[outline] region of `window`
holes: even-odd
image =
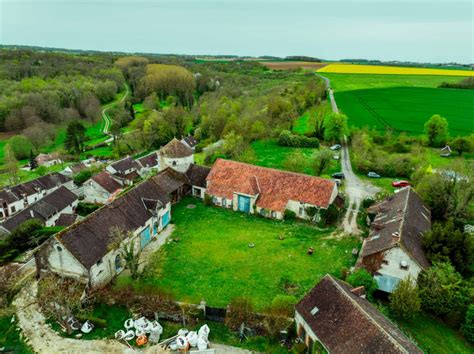
[[[408,265],[406,261],[401,261],[400,264],[400,269],[404,270],[408,270]]]
[[[172,163],[173,166],[176,166],[177,164],[176,160],[175,162],[174,160]]]
[[[101,258],[99,261],[97,261],[96,265],[98,266],[102,264],[103,262]]]
[[[271,214],[272,218],[276,218],[277,215],[275,211],[272,211]]]
[[[222,198],[222,206],[224,206],[225,208],[226,204],[226,199],[224,198]]]
[[[213,197],[212,200],[213,204],[217,204],[217,197]]]
[[[15,206],[12,206],[11,209],[11,213],[14,213],[16,210]]]
[[[314,316],[319,310],[316,306],[311,310],[310,314]]]
[[[56,247],[57,251],[61,252],[62,251],[62,247],[58,245]]]
[[[266,210],[263,208],[261,208],[259,212],[261,214],[259,215],[266,216]]]
[[[382,260],[382,264],[387,265],[390,263],[386,260]]]
[[[304,209],[305,208],[301,207],[299,209],[299,215],[302,216],[304,215]]]

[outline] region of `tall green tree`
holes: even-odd
[[[474,235],[464,232],[455,226],[452,219],[442,223],[438,222],[433,225],[431,231],[426,233],[423,238],[423,245],[427,255],[431,261],[450,261],[459,273],[467,275],[474,271]]]
[[[10,184],[14,184],[18,183],[19,179],[19,177],[18,172],[19,174],[18,162],[16,158],[12,148],[10,144],[9,143],[5,145],[4,150],[4,154],[5,158],[4,159],[9,181]]]
[[[66,130],[65,147],[68,151],[74,154],[79,154],[83,151],[84,147],[84,143],[87,139],[86,134],[86,129],[82,123],[78,120],[74,120],[69,123]]]
[[[465,336],[470,342],[474,343],[474,304],[470,304],[466,313],[465,321],[462,327],[462,331]]]
[[[327,141],[332,143],[340,141],[344,134],[347,134],[348,130],[347,121],[347,117],[343,114],[337,113],[333,113],[326,116],[324,122],[324,139]]]
[[[30,150],[29,165],[31,170],[33,170],[37,168],[38,166],[36,159],[36,157],[32,150]]]
[[[467,138],[463,137],[457,137],[451,141],[450,147],[457,152],[459,156],[461,156],[463,152],[467,152],[471,150],[472,149],[470,141]]]
[[[472,291],[462,277],[450,263],[445,262],[443,263],[436,263],[428,269],[420,273],[418,278],[418,282],[422,307],[426,310],[430,311],[439,316],[449,316],[460,320],[464,315],[468,304],[474,300]]]
[[[424,127],[425,133],[428,139],[428,142],[430,146],[438,147],[445,143],[448,135],[448,123],[446,119],[437,114],[435,114],[425,123]]]
[[[313,169],[316,176],[321,176],[321,174],[325,173],[329,168],[334,155],[332,151],[328,149],[320,149],[314,156],[313,165]]]
[[[400,281],[390,296],[390,307],[395,314],[399,317],[409,319],[414,317],[421,309],[421,301],[416,283],[412,277],[408,275],[408,277]]]

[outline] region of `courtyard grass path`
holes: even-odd
[[[199,199],[186,198],[173,208],[172,220],[175,224],[175,230],[170,237],[175,240],[163,246],[154,256],[136,286],[151,285],[171,293],[177,300],[197,303],[203,298],[210,306],[226,306],[233,298],[243,296],[250,298],[258,309],[262,309],[269,305],[274,297],[280,294],[294,295],[298,300],[319,281],[321,277],[328,273],[338,276],[342,268],[352,266],[354,262],[350,251],[359,244],[355,237],[338,238],[333,236],[333,229],[321,230],[306,223],[274,221],[219,208],[204,206]],[[315,247],[314,255],[310,256],[306,253],[309,247]],[[192,209],[188,208],[189,204],[196,206]],[[248,247],[252,242],[256,246]]]

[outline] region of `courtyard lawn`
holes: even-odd
[[[170,293],[178,300],[196,303],[203,299],[212,306],[225,306],[234,298],[241,296],[249,297],[259,310],[269,305],[274,297],[281,294],[294,295],[298,300],[309,290],[327,273],[339,276],[342,267],[351,267],[355,261],[351,254],[351,250],[359,245],[357,239],[352,237],[336,238],[332,235],[332,229],[321,230],[306,223],[273,221],[220,208],[204,206],[201,200],[188,197],[183,200],[173,208],[172,219],[176,227],[171,237],[179,241],[167,244],[155,254],[137,286],[151,285]],[[315,253],[310,257],[307,253],[308,247],[314,247]],[[191,210],[187,205],[196,205]],[[249,244],[255,245],[252,249]]]
[[[2,315],[0,318],[0,352],[4,353],[27,354],[34,353],[34,351],[22,340],[21,336],[21,332],[18,331],[16,318],[12,323],[12,315]]]

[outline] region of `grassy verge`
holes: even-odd
[[[358,241],[351,237],[336,239],[331,236],[332,229],[319,229],[305,223],[275,221],[215,207],[205,207],[199,199],[187,198],[173,208],[173,220],[177,228],[171,237],[180,241],[167,244],[154,255],[143,276],[136,286],[149,285],[172,292],[176,299],[197,303],[203,298],[212,306],[226,306],[232,298],[246,295],[260,309],[268,305],[277,294],[288,294],[300,298],[323,276],[327,273],[339,275],[342,267],[350,267],[354,262],[350,252],[353,248],[358,246]],[[316,251],[315,256],[308,256],[306,252],[309,247],[314,247]],[[196,205],[194,209],[186,208],[190,204]],[[248,247],[251,243],[256,245],[252,248]]]
[[[21,339],[17,326],[16,320],[12,321],[12,316],[0,316],[0,352],[20,354],[31,354],[35,352]]]
[[[427,353],[473,353],[474,347],[467,342],[462,336],[453,329],[449,327],[441,321],[427,314],[421,313],[411,320],[397,320],[398,325],[407,333],[418,342],[419,346]]]

